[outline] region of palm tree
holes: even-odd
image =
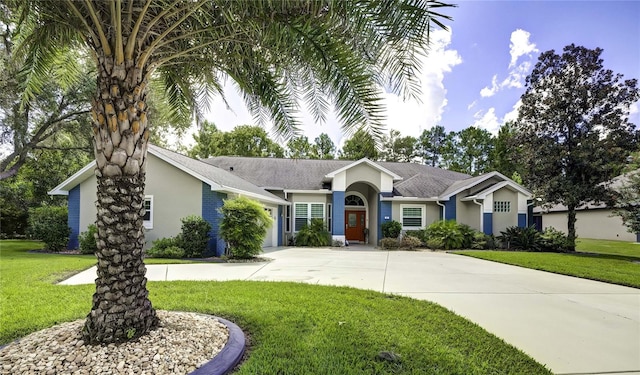
[[[25,101],[38,92],[43,78],[59,60],[60,50],[86,47],[91,53],[97,68],[97,91],[91,103],[97,181],[98,274],[92,308],[83,330],[85,341],[105,343],[123,341],[143,335],[157,325],[157,318],[148,297],[143,259],[144,239],[142,225],[146,158],[150,128],[147,101],[151,81],[162,83],[168,100],[177,115],[196,112],[211,94],[222,95],[223,81],[229,76],[243,95],[248,107],[259,121],[273,120],[277,132],[286,135],[296,134],[299,125],[296,115],[299,100],[305,101],[317,121],[322,122],[333,103],[346,131],[367,126],[371,132],[380,134],[383,118],[382,89],[413,97],[419,92],[416,74],[420,68],[419,57],[427,51],[429,31],[435,27],[445,28],[442,21],[449,18],[435,11],[448,5],[437,1],[419,0],[309,0],[249,1],[231,0],[4,0],[16,14],[20,35],[17,48],[24,55],[26,80]]]

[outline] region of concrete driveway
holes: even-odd
[[[330,249],[288,248],[271,250],[263,255],[274,260],[267,263],[148,265],[147,278],[153,281],[194,280],[241,280],[294,281],[315,284],[349,286],[408,296],[437,303],[474,322],[528,354],[557,374],[640,374],[640,290],[496,263],[452,254],[428,252],[389,252],[363,248],[352,247],[338,250]],[[93,283],[96,268],[91,268],[61,283],[66,284]]]

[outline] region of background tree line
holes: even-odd
[[[514,135],[512,124],[508,123],[502,126],[497,136],[483,129],[471,127],[458,131],[446,132],[444,127],[439,125],[424,131],[418,138],[411,136],[404,136],[397,130],[391,129],[388,135],[384,135],[379,139],[363,129],[357,131],[346,141],[340,150],[326,133],[322,133],[311,142],[307,136],[292,137],[283,147],[269,138],[268,133],[260,126],[242,125],[229,132],[220,131],[214,124],[204,121],[198,133],[194,135],[195,144],[186,151],[189,156],[197,158],[226,155],[256,157],[280,157],[310,159],[331,159],[358,160],[365,157],[375,161],[404,162],[419,163],[474,175],[497,170],[511,178],[518,171],[517,158],[517,149],[511,141]]]

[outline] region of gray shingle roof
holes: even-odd
[[[223,187],[239,190],[256,195],[265,199],[281,201],[281,198],[274,195],[255,185],[249,181],[225,170],[199,160],[194,159],[150,144],[148,150],[165,157],[207,179]]]
[[[206,163],[216,166],[266,189],[315,190],[322,188],[324,176],[331,172],[353,163],[355,161],[341,160],[326,160],[261,158],[220,156],[202,160]],[[380,166],[400,176],[403,180],[395,184],[396,191],[403,196],[426,198],[436,197],[457,181],[461,182],[470,178],[470,175],[414,163],[375,162]]]

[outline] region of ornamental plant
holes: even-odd
[[[219,209],[223,216],[220,226],[220,235],[228,244],[231,257],[245,259],[257,256],[262,250],[262,245],[267,233],[267,229],[272,226],[273,220],[260,203],[254,200],[242,196],[232,199],[225,200],[223,206]]]

